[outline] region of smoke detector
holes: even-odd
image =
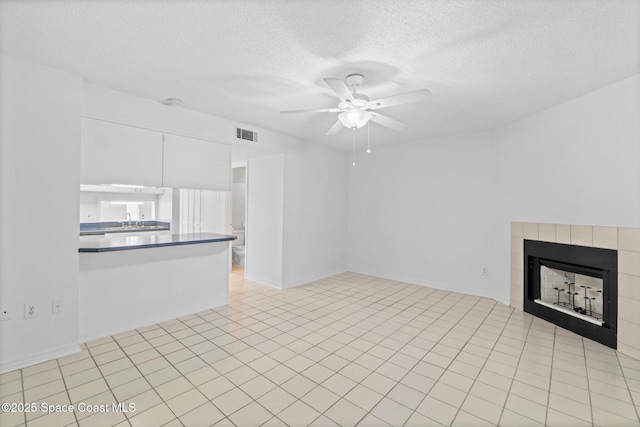
[[[160,100],[159,102],[167,106],[172,107],[179,107],[183,105],[183,101],[181,99],[173,98],[168,98],[164,100]]]

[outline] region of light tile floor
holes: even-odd
[[[0,413],[0,426],[9,427],[26,424],[30,426],[260,426],[443,426],[638,426],[640,406],[640,362],[490,299],[347,273],[281,292],[246,280],[238,270],[232,274],[229,305],[87,343],[81,353],[0,375],[0,401],[57,405],[85,403],[93,412]],[[95,412],[102,405],[114,402],[135,403],[135,412]]]

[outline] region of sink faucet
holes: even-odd
[[[125,220],[128,220],[128,225],[130,228],[131,224],[131,215],[128,211],[125,216]]]

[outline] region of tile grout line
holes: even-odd
[[[587,386],[587,392],[589,399],[589,409],[591,420],[591,425],[594,426],[595,424],[595,418],[593,412],[592,397],[590,388],[591,386],[589,378],[589,373],[587,364],[587,360],[586,349],[584,343],[584,337],[580,341],[582,346],[584,359],[585,374],[586,378]],[[549,397],[551,394],[551,389],[549,392]]]
[[[175,366],[166,356],[176,352],[182,350],[182,349],[167,353],[166,355],[157,350],[156,346],[151,343],[143,334],[136,330],[142,337],[152,348],[161,355],[156,359],[162,358],[167,361],[172,368],[176,369],[181,375],[184,378],[194,387],[191,389],[173,396],[170,400],[174,398],[184,394],[194,389],[203,395],[207,401],[201,405],[197,406],[198,407],[193,408],[186,413],[181,416],[183,416],[194,410],[195,410],[203,406],[207,403],[211,403],[220,413],[224,415],[223,419],[228,419],[228,416],[219,408],[213,403],[212,399],[210,399],[201,392],[196,385],[191,382],[192,381],[187,378],[187,374],[184,374],[178,369]],[[140,371],[139,371],[142,376],[147,382],[151,387],[152,390],[159,396],[161,400],[169,409],[173,414],[180,423],[180,418],[168,404],[164,397],[157,392],[156,387],[149,383],[144,374]],[[194,335],[199,335],[206,341],[209,340],[198,332],[193,330],[193,328],[182,321],[178,318],[168,321],[171,322],[175,321],[185,325],[185,328],[173,332],[177,332],[181,330],[187,329],[191,329],[194,333]],[[179,342],[183,345],[180,339],[177,339],[173,334],[173,333],[168,330],[159,323],[157,324],[153,324],[159,327],[153,329],[162,329],[166,334],[171,336],[175,341]],[[221,377],[225,375],[216,370],[208,363],[204,360],[198,355],[194,353],[194,358],[199,358],[205,365],[210,367],[216,371]],[[158,385],[158,387],[173,381],[173,379]],[[162,368],[160,369],[149,373],[149,375],[156,372],[166,368]],[[189,348],[186,345],[185,348]],[[137,369],[137,364],[135,364],[135,365]],[[166,323],[165,321],[161,323]],[[153,358],[149,360],[154,360]],[[183,318],[185,317],[187,316],[183,316]],[[197,315],[198,314],[192,314]],[[173,324],[175,323],[170,323]],[[184,337],[187,338],[189,337]],[[124,348],[123,351],[124,353]],[[156,405],[157,406],[160,404]],[[222,420],[218,421],[219,422]]]
[[[548,425],[549,411],[549,405],[551,397],[551,389],[553,380],[554,368],[555,357],[556,345],[556,341],[558,336],[556,327],[554,327],[553,330],[554,331],[553,336],[554,336],[553,341],[552,353],[551,364],[551,368],[549,380],[549,387],[547,395],[547,400],[545,414],[545,423],[544,421],[545,426]]]
[[[497,344],[504,332],[504,331],[508,324],[510,319],[513,317],[514,310],[511,307],[511,311],[508,318],[505,322],[502,330],[500,334],[497,338],[496,341],[490,350],[493,352]],[[466,395],[459,407],[454,418],[454,422],[461,410],[462,407],[470,394],[471,394],[471,390],[477,381],[477,375],[473,380],[473,382]],[[491,353],[489,353],[479,371],[482,372],[482,370],[489,360]],[[505,399],[498,421],[499,422],[502,416],[502,414],[506,405],[506,399]],[[514,376],[511,380],[511,385],[515,379],[515,371]],[[522,350],[521,355],[524,350],[524,345]],[[478,329],[482,326],[480,325],[477,329]],[[519,357],[518,364],[519,364],[520,359]],[[509,394],[507,391],[507,398]],[[517,371],[517,365],[516,367],[516,373]],[[480,417],[476,417],[485,420]]]
[[[345,396],[350,392],[355,389],[358,385],[362,385],[364,387],[369,388],[365,385],[361,383],[372,374],[374,371],[371,372],[371,373],[367,375],[364,379],[359,382],[356,382],[356,385],[352,387],[346,392],[345,392],[344,396],[341,396],[341,398],[335,402],[329,407],[325,410],[325,413],[337,404],[341,399],[345,399]],[[376,416],[372,414],[371,413],[371,410],[367,410],[369,411],[364,411],[366,412],[362,418],[360,418],[357,424],[361,422],[367,415],[371,414],[373,416]],[[379,303],[379,301],[381,301],[385,298],[381,298],[370,304],[368,305],[370,306]],[[374,407],[383,399],[387,397],[391,390],[385,394],[380,401],[378,401]],[[446,298],[447,295],[444,295],[442,298],[433,304],[431,305],[435,305],[436,304],[445,298]],[[392,378],[386,377],[393,381],[396,381],[397,384],[396,385],[400,383],[401,379],[397,381]],[[394,363],[389,361],[389,359],[393,356],[391,356],[386,359],[385,360],[384,358],[385,362]],[[385,306],[386,307],[390,307],[395,304],[393,303],[391,303]],[[384,339],[375,344],[374,342],[374,346],[376,345],[380,345],[379,343],[383,341],[384,341]],[[341,348],[345,347],[343,346],[348,346],[348,342],[347,344],[343,344]],[[354,338],[355,339],[350,342],[356,341],[354,340],[359,338],[358,337],[354,337]],[[350,363],[355,363],[357,364],[357,362],[355,360]],[[395,350],[395,354],[399,352],[399,350]],[[379,373],[379,375],[387,377],[383,374]],[[403,379],[408,373],[408,372],[402,377]],[[354,403],[347,399],[347,401],[348,401],[353,404]],[[331,353],[332,355],[335,354],[335,351]],[[424,331],[428,326],[427,326],[422,330]],[[368,368],[364,367],[362,367],[368,370],[370,370]],[[338,371],[334,373],[337,374],[340,372]],[[375,327],[370,330],[368,331],[370,331],[376,328]],[[387,339],[390,335],[386,335]],[[416,364],[421,360],[420,358]],[[415,410],[411,410],[414,412],[415,412]],[[329,416],[326,417],[330,419],[332,418],[327,417]],[[350,378],[346,377],[349,379],[352,379]],[[358,364],[360,367],[361,365]],[[375,390],[372,391],[376,392]],[[354,404],[356,407],[357,405]],[[403,345],[402,349],[404,347]],[[345,367],[347,366],[346,364]],[[412,408],[407,408],[410,409]]]
[[[24,375],[23,369],[20,369],[20,378],[22,389],[21,391],[23,403],[26,404],[26,391],[24,381],[25,376]],[[25,427],[27,425],[26,412],[26,410],[23,415],[24,423]]]
[[[162,403],[164,403],[175,417],[175,419],[180,419],[175,413],[169,406],[161,395],[157,392],[155,387],[150,383],[146,377],[139,368],[138,364],[134,362],[131,358],[132,355],[130,355],[125,351],[124,347],[120,345],[119,341],[114,337],[116,336],[111,336],[125,356],[133,365],[141,376],[151,388],[160,398]],[[144,411],[143,410],[140,414],[136,414],[131,417],[124,416],[131,426],[131,419],[148,411],[160,405],[160,403],[153,406]],[[148,342],[145,336],[136,329],[134,329],[144,340],[146,342],[156,351],[160,354],[160,358],[165,356],[157,350],[152,344]],[[111,392],[116,400],[117,398],[110,385],[105,377],[105,381]],[[135,379],[119,385],[120,386],[127,384],[136,380]],[[172,368],[173,366],[170,361],[165,358]],[[112,373],[113,374],[128,369],[128,368],[123,369],[123,370]],[[157,324],[154,324],[157,325],[159,329],[161,327]],[[135,395],[138,396],[144,392]],[[139,353],[145,352],[144,350]],[[130,345],[136,345],[136,343]],[[136,396],[132,396],[130,399]]]
[[[624,368],[621,362],[620,363],[620,358],[618,352],[616,351],[615,353],[616,359],[623,375],[622,376],[623,379],[627,388],[627,392],[629,393],[630,400],[633,407],[635,411],[637,419],[640,421],[640,405],[637,405],[631,392],[631,388],[629,386],[626,375],[624,373]]]
[[[434,386],[438,384],[439,379],[448,371],[448,368],[453,362],[460,353],[461,353],[464,346],[456,353],[456,357],[453,357],[447,366],[447,367],[443,367],[444,370],[440,375],[435,381]],[[493,310],[495,308],[495,304],[494,304],[491,309],[484,317],[483,322],[478,324],[478,326],[474,331],[474,335],[480,328],[484,322]],[[459,412],[462,405],[461,403],[460,407],[456,408],[456,416],[455,414],[453,418],[451,422],[452,424]],[[424,397],[416,408],[420,406],[429,395],[429,392],[427,392]],[[436,342],[436,345],[432,346],[434,347],[438,344],[445,338],[447,334],[444,334],[441,339]],[[482,299],[481,297],[474,305],[474,306],[478,304]],[[448,334],[455,326],[455,325],[449,329]],[[439,400],[441,400],[434,397],[432,398]],[[459,324],[460,320],[455,324]],[[413,411],[417,413],[417,409]],[[466,395],[463,401],[466,400]],[[468,342],[468,340],[466,344],[465,342],[465,347]],[[443,402],[447,404],[449,403],[445,402]],[[467,394],[470,392],[466,392]],[[485,362],[486,364],[486,359]],[[454,405],[449,405],[452,406]]]
[[[91,348],[84,343],[88,352],[94,363],[96,367],[100,373],[101,377],[106,385],[108,390],[111,394],[115,401],[117,398],[114,393],[104,374],[100,368],[100,364],[95,360],[95,357],[91,351]],[[131,427],[131,424],[128,417],[125,415],[125,420]],[[114,342],[119,346],[117,342],[112,336],[108,336],[112,339],[112,342]],[[86,399],[96,396],[101,393],[97,393],[97,394],[83,398]],[[109,363],[120,359],[115,359],[112,361],[106,363]],[[127,354],[123,351],[123,352],[127,358]],[[93,415],[89,415],[89,416],[84,418],[88,418]],[[76,386],[78,387],[82,385]],[[130,362],[133,363],[133,361]],[[100,353],[103,354],[105,353]],[[87,384],[89,383],[84,383]],[[78,423],[79,425],[79,420]]]
[[[356,382],[356,385],[351,388],[346,392],[345,393],[343,397],[342,395],[339,400],[335,402],[329,407],[324,411],[325,413],[335,405],[341,399],[344,399],[344,396],[345,396],[356,387],[357,387],[357,385],[362,385],[362,382],[364,379],[363,380],[359,382]],[[304,394],[301,398],[296,398],[296,401],[302,400],[300,399],[305,396],[313,390],[313,389],[308,392]],[[335,350],[334,352],[329,353],[329,355],[325,356],[325,358],[329,357],[331,355],[335,355],[335,353],[339,350]],[[370,414],[370,411],[367,411],[363,418]],[[445,295],[444,295],[438,302],[443,299],[449,294]],[[343,345],[339,348],[344,348],[342,347],[349,345],[340,343]],[[361,365],[354,361],[350,362],[353,363],[355,363],[362,367]],[[339,371],[334,371],[334,375],[339,373]],[[318,387],[323,385],[321,384],[316,383]],[[350,341],[352,342],[356,339],[358,339],[358,337],[354,337],[354,340]],[[308,377],[304,377],[307,378],[315,383],[314,380],[308,378]],[[294,402],[290,404],[287,408],[295,403],[296,402]],[[285,407],[284,409],[279,412],[282,412],[287,409]],[[386,307],[389,307],[393,305],[394,304],[390,304]],[[323,342],[330,338],[331,337],[327,337]],[[376,303],[371,303],[373,304],[369,304],[368,307],[374,304]],[[319,415],[321,416],[325,415],[323,416],[327,417],[326,415],[322,414]],[[374,343],[374,345],[379,345],[379,343]],[[345,316],[341,318],[345,318],[350,316]],[[387,361],[390,359],[388,358],[384,360]],[[299,375],[303,375],[300,371]],[[400,351],[395,351],[395,353],[399,352]],[[363,421],[362,420],[361,418],[359,422]],[[301,324],[299,327],[303,327]],[[379,299],[378,301],[382,300],[383,299]],[[368,378],[369,374],[365,379]],[[434,306],[437,302],[433,304]],[[368,368],[363,367],[363,368],[368,369]],[[351,380],[348,376],[347,378]],[[363,387],[366,387],[364,384]],[[344,332],[344,328],[342,331]],[[380,374],[378,375],[382,375],[384,374]],[[390,379],[394,381],[396,380]],[[382,397],[386,397],[386,395]],[[398,381],[397,381],[398,383],[400,382]],[[274,415],[274,416],[278,417],[275,415]],[[376,327],[372,328],[373,329]],[[318,346],[313,346],[316,347]],[[337,356],[340,357],[342,356]],[[320,359],[323,360],[325,359]],[[320,362],[315,362],[318,363]],[[392,363],[394,362],[389,362]],[[433,293],[432,291],[431,293]],[[347,327],[346,329],[348,329]],[[342,370],[341,368],[340,370]],[[426,327],[425,328],[426,330]],[[388,335],[387,336],[388,338]],[[315,387],[314,388],[315,390]],[[348,402],[348,399],[347,400]]]
[[[447,334],[453,330],[460,322],[464,317],[463,315],[455,324],[448,329],[447,333],[443,334],[441,338],[437,341],[435,343],[431,348],[433,348],[439,344],[440,344],[442,340],[446,338]],[[452,360],[451,361],[447,366],[447,368],[440,368],[444,369],[444,370],[435,381],[434,386],[438,383],[439,379],[440,378],[441,378],[448,369],[448,368],[455,359],[455,357],[454,357],[450,359]],[[421,401],[416,407],[416,409],[407,408],[411,410],[413,416],[413,413],[417,412],[417,408],[419,407],[429,394],[429,391],[427,391]],[[475,306],[482,301],[483,297],[479,297],[478,301],[471,307],[469,307],[465,313],[467,313]],[[441,313],[441,316],[436,319],[428,326],[423,329],[423,332],[432,324],[440,320],[444,313]],[[491,310],[485,315],[484,320],[488,317],[495,307],[495,303]],[[411,371],[411,369],[409,369],[407,373],[397,382],[401,383],[402,379],[406,377]],[[447,294],[437,302],[432,305],[434,305],[443,300],[449,295]],[[421,361],[423,361],[424,357],[426,357],[426,353],[422,359],[419,359],[414,366],[414,367]],[[456,356],[460,354],[462,351],[462,347],[456,354]],[[481,323],[475,330],[474,333],[481,327]],[[430,353],[431,349],[427,352],[428,355]],[[434,397],[433,397],[434,399],[441,400]],[[388,392],[385,396],[386,397],[388,396]],[[445,344],[441,344],[445,346],[447,345]],[[399,403],[402,405],[402,403],[398,402]],[[424,415],[422,414],[418,412],[419,414]],[[407,344],[405,346],[409,344],[407,342]],[[424,363],[428,363],[430,362],[426,362]],[[404,423],[408,422],[408,420]],[[443,402],[446,403],[448,402]],[[455,420],[455,415],[454,418]]]
[[[516,381],[515,377],[518,371],[518,368],[522,359],[522,354],[524,353],[528,338],[531,332],[534,321],[534,319],[530,319],[528,329],[527,327],[527,332],[522,350],[519,357],[515,368],[514,377],[511,379],[509,388],[507,391],[507,395],[501,411],[500,417],[498,423],[502,418],[506,409],[507,402],[511,393],[511,390],[515,381]],[[531,419],[523,414],[517,413],[520,415],[529,419]],[[551,377],[551,372],[549,373],[550,377]],[[546,393],[549,394],[549,392]]]
[[[84,345],[88,353],[96,368],[100,374],[100,379],[102,379],[107,386],[107,389],[115,399],[115,395],[111,389],[111,387],[107,381],[101,369],[100,370],[100,366],[96,360],[94,355],[91,351],[91,347],[90,347],[85,343],[81,344]],[[66,387],[66,381],[65,383],[65,388],[67,389],[67,393],[69,397],[69,401],[74,405],[78,403],[72,401],[71,398],[71,394],[68,392],[71,390]],[[82,384],[80,384],[75,387],[71,387],[73,388],[82,387],[82,386],[90,383],[91,382],[95,381],[97,380],[92,380]],[[115,342],[115,341],[111,335],[110,336],[100,339],[111,338],[111,341],[107,341],[107,342],[102,344],[107,344],[110,342]],[[90,396],[85,397],[82,399],[89,399],[100,394],[105,392],[101,392]],[[90,370],[91,368],[78,372],[78,373]],[[80,420],[77,419],[77,414],[76,416],[76,420],[80,425]],[[84,418],[88,418],[92,416],[91,414]],[[125,420],[127,420],[127,418],[125,415]],[[108,354],[108,351],[104,352]],[[103,354],[105,353],[101,353],[99,354]],[[111,361],[112,362],[116,360]],[[128,424],[131,425],[131,423]],[[98,356],[100,355],[95,355]],[[83,400],[79,401],[80,402]]]
[[[69,388],[67,386],[65,378],[63,374],[59,359],[56,359],[56,361],[58,368],[60,372],[61,378],[65,387],[65,392],[68,398],[70,403],[71,403],[71,397],[69,392]],[[76,411],[73,411],[74,418],[77,424],[79,425],[79,419],[78,419]]]

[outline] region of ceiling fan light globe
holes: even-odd
[[[352,110],[350,111],[346,111],[339,114],[338,118],[343,125],[348,128],[355,129],[363,127],[369,120],[372,116],[371,112],[359,110]]]

